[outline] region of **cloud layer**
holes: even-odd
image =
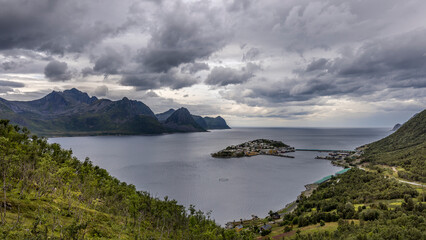
[[[170,101],[193,106],[204,101],[225,114],[238,118],[252,112],[265,117],[287,119],[306,119],[321,116],[332,108],[348,112],[348,105],[374,113],[391,111],[422,110],[426,103],[426,17],[421,9],[426,9],[426,1],[410,0],[402,2],[395,0],[328,1],[305,0],[280,1],[276,0],[192,1],[181,0],[143,1],[130,0],[112,1],[4,0],[0,6],[0,93],[4,96],[32,96],[46,92],[46,88],[62,89],[76,86],[100,96],[113,97],[120,95],[146,96],[159,93],[158,98],[170,99],[162,102],[166,111]],[[385,103],[391,101],[394,108]]]

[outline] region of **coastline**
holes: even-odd
[[[331,175],[325,176],[319,180],[315,181],[315,182],[304,185],[305,190],[301,191],[299,195],[295,198],[297,199],[288,203],[282,208],[275,212],[279,214],[280,218],[276,220],[268,221],[268,223],[274,223],[282,221],[282,217],[287,214],[291,213],[297,208],[297,204],[299,200],[302,196],[304,197],[308,197],[312,195],[313,191],[317,189],[320,184],[327,181],[333,177],[343,173],[352,168],[348,165],[334,160],[324,159],[320,160],[328,160],[331,164],[335,166],[342,167],[341,170]],[[252,215],[252,219],[240,219],[240,221],[233,220],[225,224],[225,228],[230,229],[234,228],[241,224],[247,224],[247,223],[261,219],[256,216]],[[274,156],[273,154],[269,156]],[[322,151],[317,151],[320,152]]]

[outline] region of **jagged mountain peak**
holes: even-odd
[[[150,117],[156,118],[155,115],[149,107],[142,102],[134,100],[131,100],[126,97],[121,98],[123,99],[113,102],[112,103],[110,109],[118,108],[115,110],[118,111],[125,115],[129,116],[142,114],[143,115],[152,116]]]
[[[172,113],[172,114],[168,119],[167,117],[166,123],[170,122],[181,123],[189,123],[193,121],[195,123],[188,109],[187,109],[183,107],[180,108]]]
[[[68,107],[70,104],[64,97],[61,93],[56,91],[52,91],[52,92],[40,99],[32,101],[29,102],[29,104],[41,111],[46,111],[51,112],[55,110],[55,109]]]
[[[165,122],[166,125],[175,129],[183,131],[187,131],[187,130],[191,129],[191,131],[205,131],[205,129],[200,126],[193,118],[188,109],[181,107],[175,111],[169,116]]]
[[[161,122],[165,122],[167,119],[168,118],[176,111],[176,110],[172,108],[168,110],[167,111],[162,113],[156,114],[157,119]]]
[[[90,104],[98,100],[98,98],[94,96],[92,97],[88,97],[90,96],[86,93],[79,90],[75,88],[71,88],[73,89],[65,90],[62,93],[62,95],[70,101],[75,101],[83,103]]]
[[[70,88],[72,89],[65,90],[62,92],[66,93],[81,94],[85,94],[83,92],[75,88]]]

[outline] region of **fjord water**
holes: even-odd
[[[48,141],[59,143],[64,149],[72,149],[75,156],[82,160],[86,157],[90,158],[94,164],[104,168],[120,180],[135,185],[138,190],[146,191],[160,198],[167,196],[186,206],[193,205],[205,212],[212,210],[211,216],[219,225],[229,221],[250,218],[252,214],[262,217],[266,216],[269,210],[277,210],[296,199],[306,184],[316,181],[327,175],[333,174],[341,169],[333,165],[327,160],[313,159],[319,152],[300,152],[290,153],[296,158],[285,158],[269,156],[257,156],[248,158],[228,159],[216,159],[211,157],[210,153],[216,152],[228,146],[260,138],[279,140],[296,148],[352,150],[358,146],[378,140],[392,133],[387,129],[369,129],[293,128],[237,128],[228,130],[216,130],[205,133],[192,133],[149,136],[101,136],[52,138]]]

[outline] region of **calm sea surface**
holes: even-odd
[[[270,210],[277,210],[294,200],[304,189],[304,185],[341,170],[328,161],[313,159],[320,153],[314,152],[294,152],[295,159],[269,156],[259,156],[235,159],[216,159],[211,157],[210,153],[216,152],[228,146],[260,138],[279,140],[296,148],[352,150],[356,147],[382,138],[391,133],[388,129],[356,128],[349,129],[315,128],[237,128],[229,130],[216,130],[206,133],[193,133],[152,136],[109,136],[52,138],[48,141],[59,143],[64,149],[72,149],[75,156],[82,160],[87,156],[97,165],[107,170],[114,176],[123,181],[133,184],[140,190],[146,191],[160,198],[167,196],[186,206],[192,204],[205,212],[212,210],[211,216],[220,224],[249,217],[253,214],[264,218]]]

